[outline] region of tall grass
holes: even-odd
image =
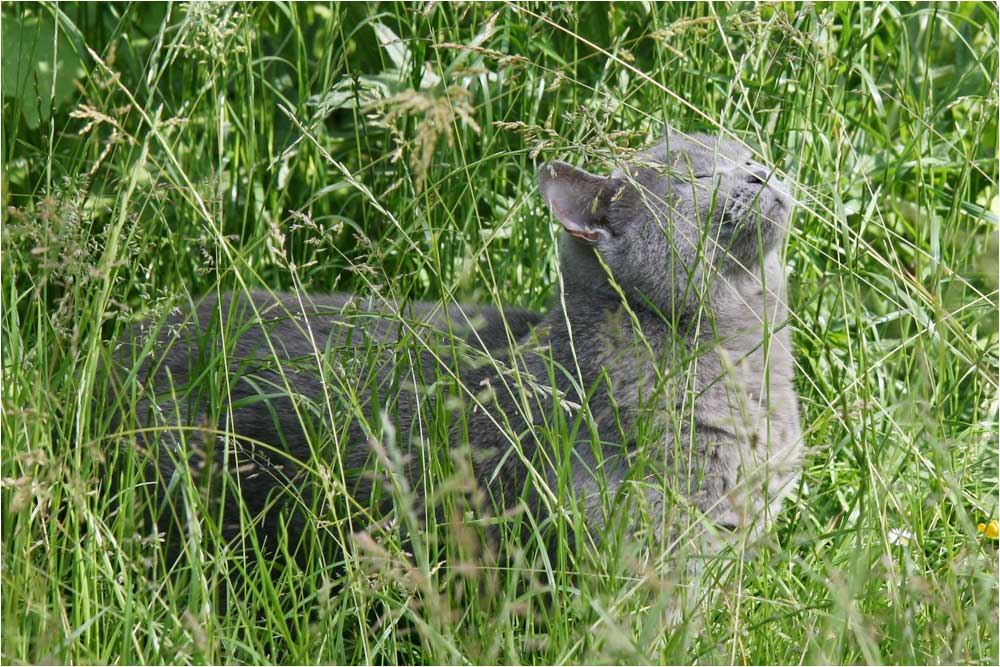
[[[997,10],[991,4],[350,4],[58,4],[3,5],[3,178],[2,655],[5,662],[487,662],[994,663],[998,658],[998,543],[976,529],[998,515],[998,313]],[[666,561],[622,547],[542,565],[528,553],[464,568],[463,536],[442,528],[400,543],[399,532],[356,538],[346,564],[331,563],[321,549],[299,562],[278,555],[241,573],[248,591],[219,608],[214,595],[241,561],[214,541],[211,516],[193,516],[187,559],[169,575],[145,520],[150,501],[105,402],[100,360],[134,321],[162,319],[173,304],[208,292],[259,286],[303,292],[355,291],[389,299],[502,303],[542,309],[555,294],[554,228],[533,184],[536,164],[555,157],[603,170],[659,137],[663,125],[741,137],[787,178],[798,206],[783,257],[790,272],[792,323],[808,456],[801,486],[751,554],[731,554],[703,564],[696,587]],[[463,477],[442,450],[435,474],[441,484]]]

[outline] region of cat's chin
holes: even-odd
[[[772,226],[775,232],[770,235],[771,241],[768,248],[765,248],[765,252],[769,251],[781,243],[789,231],[789,219],[791,211],[791,201],[783,196],[775,196],[766,213],[761,213],[765,223]]]

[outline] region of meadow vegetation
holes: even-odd
[[[998,655],[998,541],[976,527],[998,517],[998,9],[991,3],[636,3],[527,3],[3,4],[2,187],[2,660],[7,663],[284,662],[307,663],[997,663]],[[136,321],[163,318],[173,305],[209,292],[257,287],[308,292],[352,291],[386,298],[511,304],[541,310],[557,295],[555,227],[536,190],[536,166],[559,158],[603,173],[660,137],[665,125],[744,139],[789,182],[797,206],[785,249],[807,459],[801,483],[763,539],[691,567],[655,547],[610,534],[603,549],[560,549],[556,563],[528,544],[509,558],[468,557],[471,538],[453,523],[422,527],[406,488],[396,488],[398,521],[357,535],[316,516],[314,551],[297,559],[284,552],[249,562],[218,541],[219,528],[191,480],[179,480],[191,502],[183,559],[172,566],[156,547],[131,424],[115,425],[100,369],[115,340]],[[469,494],[461,466],[442,452],[436,474],[446,509],[451,495]],[[321,546],[347,536],[347,559],[333,558]],[[446,432],[444,408],[427,416],[430,434]],[[553,427],[553,449],[570,436]],[[220,606],[218,590],[241,587]],[[335,485],[318,466],[316,484]],[[572,507],[557,522],[573,526]]]

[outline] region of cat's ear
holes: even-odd
[[[623,180],[597,176],[560,161],[552,161],[542,165],[538,172],[538,181],[541,194],[553,213],[570,235],[588,243],[596,243],[612,236],[606,222],[609,207],[613,198],[624,185]]]

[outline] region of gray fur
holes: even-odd
[[[538,173],[540,192],[566,230],[560,241],[561,293],[545,316],[526,311],[417,303],[403,308],[343,295],[322,298],[260,292],[204,299],[196,308],[169,320],[136,375],[145,392],[136,414],[140,424],[189,427],[207,423],[241,437],[225,440],[233,450],[252,449],[240,493],[251,514],[264,513],[264,532],[275,529],[265,511],[274,491],[290,485],[310,504],[312,485],[300,484],[302,465],[320,459],[336,470],[365,470],[376,464],[371,444],[387,434],[367,432],[383,410],[390,414],[406,464],[406,483],[422,493],[428,438],[420,436],[421,388],[442,377],[457,377],[467,389],[464,412],[451,428],[451,449],[468,450],[475,478],[500,514],[523,500],[540,519],[555,510],[554,482],[568,470],[591,529],[609,521],[607,499],[628,488],[639,489],[639,504],[664,541],[678,536],[680,516],[702,516],[740,535],[765,526],[798,477],[801,444],[785,298],[784,274],[778,253],[789,222],[790,202],[783,185],[738,145],[711,137],[671,135],[607,178],[557,162],[543,164]],[[581,427],[569,461],[561,461],[541,432],[559,412]],[[357,474],[346,490],[361,504],[387,507],[370,475]],[[168,479],[178,463],[179,442],[167,434],[159,438],[159,470]],[[223,354],[220,321],[236,344],[224,350],[228,375],[205,376],[211,356]],[[208,391],[229,397],[223,414],[208,415]],[[216,451],[214,460],[238,471],[230,453]],[[354,406],[343,399],[347,385],[366,402]],[[631,505],[623,510],[633,530],[641,530]],[[206,465],[196,454],[186,465]],[[452,333],[469,344],[456,346]],[[362,369],[358,359],[375,360]]]
[[[688,137],[670,134],[667,141],[638,154],[634,162],[602,179],[560,163],[544,164],[539,173],[540,190],[568,232],[561,244],[566,313],[550,313],[546,320],[557,330],[568,322],[577,333],[576,354],[582,378],[595,378],[603,368],[608,374],[626,440],[635,415],[652,413],[652,421],[662,420],[663,461],[675,488],[721,526],[757,530],[765,525],[798,478],[801,442],[786,305],[784,272],[778,253],[789,223],[790,200],[783,184],[760,165],[751,161],[749,151],[734,143],[700,135]],[[609,398],[599,394],[589,401],[604,439],[615,439],[607,419]],[[663,486],[653,484],[648,493],[650,505],[656,510],[664,505]],[[595,280],[604,273],[598,255],[614,280]],[[618,291],[625,295],[628,309],[624,308]],[[583,466],[577,476],[587,477]]]

